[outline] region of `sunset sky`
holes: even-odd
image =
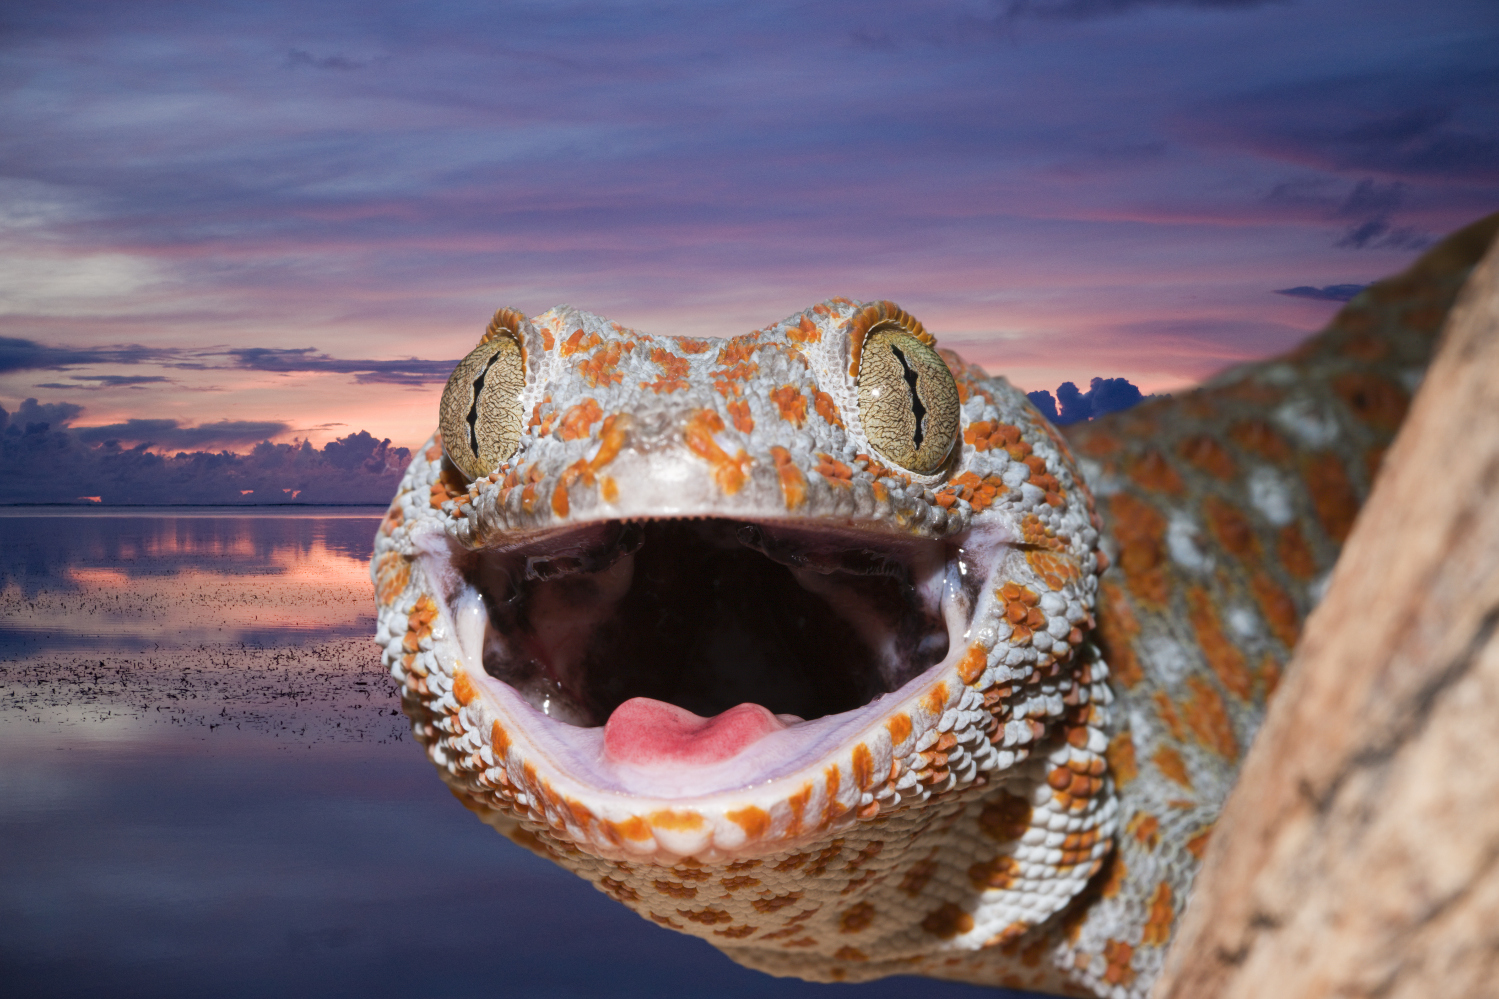
[[[1187,385],[1230,363],[1283,350],[1326,322],[1352,288],[1403,268],[1431,239],[1499,208],[1499,5],[1490,0],[1064,0],[796,2],[167,3],[84,0],[0,12],[0,407],[14,414],[24,398],[83,407],[72,425],[194,429],[194,445],[243,450],[260,439],[325,441],[361,429],[409,448],[431,432],[442,382],[500,304],[535,314],[565,302],[656,334],[733,335],[834,295],[897,300],[949,346],[1029,390],[1124,376],[1149,393]]]

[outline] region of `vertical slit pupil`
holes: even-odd
[[[497,351],[486,363],[473,381],[472,403],[466,418],[471,453],[477,458],[480,453],[476,426],[478,418],[478,410],[480,395],[490,367],[495,363],[501,353]]]
[[[914,445],[916,449],[920,449],[924,437],[923,422],[926,411],[917,391],[918,376],[916,371],[911,367],[903,353],[896,347],[891,344],[890,349],[902,366],[905,380],[909,387],[909,391],[915,422]]]

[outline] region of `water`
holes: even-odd
[[[33,996],[509,996],[948,997],[1000,996],[963,985],[905,978],[853,986],[824,986],[770,977],[738,967],[704,943],[649,924],[574,876],[502,839],[454,802],[410,738],[372,641],[374,607],[366,567],[381,510],[227,511],[0,510],[0,928],[0,978],[5,994]]]

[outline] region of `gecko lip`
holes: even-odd
[[[964,589],[968,578],[954,571],[954,548],[947,543],[849,527],[707,518],[595,522],[511,547],[474,553],[463,572],[486,611],[482,658],[484,672],[510,686],[533,707],[556,721],[583,728],[682,724],[695,731],[765,729],[852,711],[909,682],[945,658],[951,645],[950,597]],[[742,706],[760,707],[752,721]],[[971,605],[971,594],[958,594],[960,603]]]

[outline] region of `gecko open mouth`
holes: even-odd
[[[464,591],[483,600],[483,672],[511,687],[533,708],[556,721],[584,729],[605,726],[606,748],[624,762],[715,763],[772,730],[858,709],[901,687],[944,659],[966,628],[980,579],[951,542],[797,523],[689,518],[596,522],[509,547],[472,553],[463,561]]]

